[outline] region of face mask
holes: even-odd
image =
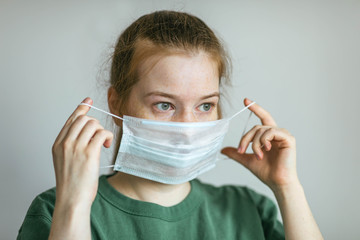
[[[123,120],[123,132],[118,154],[114,166],[114,170],[123,172],[143,178],[167,184],[180,184],[191,180],[214,167],[220,153],[224,137],[228,130],[230,120],[248,108],[256,102],[253,102],[231,117],[215,121],[199,122],[180,122],[158,121],[138,118],[124,115],[123,118],[107,112],[88,104],[82,103],[79,105],[85,105],[117,118]]]

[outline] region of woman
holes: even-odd
[[[274,192],[281,211],[284,227],[277,221],[275,205],[268,199],[245,187],[231,186],[215,187],[196,180],[175,182],[178,184],[168,184],[166,178],[178,171],[163,172],[160,181],[140,173],[155,166],[146,161],[147,157],[135,158],[139,165],[134,167],[137,173],[121,170],[111,175],[98,177],[99,162],[101,146],[110,147],[114,135],[103,128],[97,120],[86,115],[93,101],[87,97],[75,110],[64,125],[53,146],[53,157],[56,176],[56,187],[41,194],[33,201],[18,235],[18,239],[130,239],[285,239],[323,239],[311,213],[296,172],[296,156],[295,139],[285,130],[277,127],[271,115],[255,103],[249,109],[261,120],[262,125],[254,127],[242,137],[238,148],[227,147],[220,152],[244,165]],[[113,120],[120,128],[116,149],[126,141],[120,137],[125,135],[128,116],[144,120],[159,120],[163,122],[197,122],[201,124],[221,119],[220,92],[228,72],[228,61],[224,50],[216,36],[200,19],[185,13],[162,11],[142,16],[131,25],[120,35],[113,57],[108,102],[111,113],[123,118]],[[118,162],[129,160],[133,150],[126,155],[118,152],[115,156],[115,170]],[[245,153],[251,142],[254,154]],[[196,174],[204,170],[204,166],[197,166]],[[246,98],[243,103],[247,106],[253,102]],[[178,145],[174,144],[173,152],[177,151]],[[175,137],[169,134],[169,141]]]

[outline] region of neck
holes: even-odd
[[[130,198],[142,201],[148,202],[155,203],[159,205],[167,207],[175,205],[183,201],[190,192],[191,188],[190,183],[188,182],[181,184],[173,185],[165,184],[141,178],[121,172],[117,172],[116,174],[108,178],[109,183],[118,191],[124,195]]]

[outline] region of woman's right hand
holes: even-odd
[[[52,150],[56,179],[56,204],[71,207],[79,205],[90,209],[96,195],[98,186],[98,179],[100,155],[102,145],[109,149],[113,139],[113,134],[109,131],[104,129],[96,119],[86,115],[90,107],[83,105],[79,105],[68,119],[55,141]],[[92,104],[91,98],[86,98],[82,103]]]
[[[90,107],[83,105],[79,105],[68,119],[55,141],[52,150],[56,179],[56,199],[50,232],[49,239],[91,239],[90,216],[91,206],[96,196],[98,185],[98,178],[100,155],[102,145],[109,148],[113,139],[113,134],[103,128],[97,120],[86,115]],[[91,98],[86,98],[82,103],[92,104]]]

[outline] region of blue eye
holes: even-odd
[[[166,111],[169,110],[170,106],[171,108],[171,104],[170,103],[162,102],[164,103],[159,103],[155,105],[158,109],[162,111]]]
[[[210,103],[205,103],[203,104],[199,107],[200,111],[205,112],[207,112],[211,110],[212,106],[212,104]]]

